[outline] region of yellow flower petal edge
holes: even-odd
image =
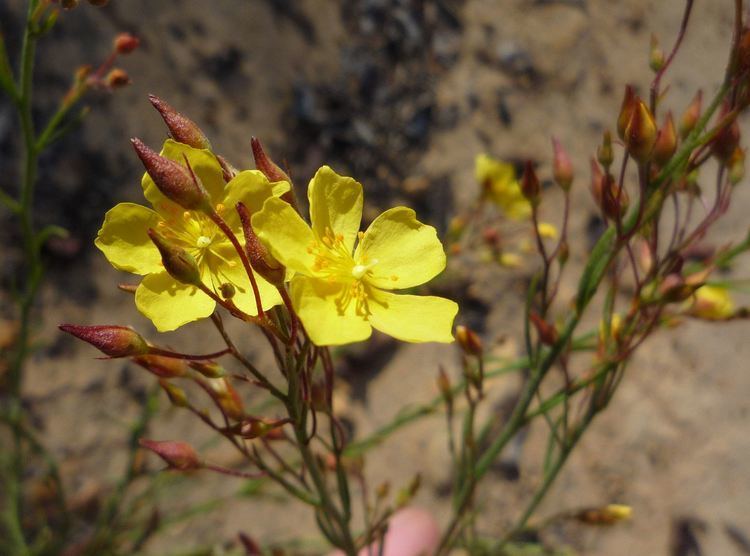
[[[360,227],[363,205],[363,189],[361,184],[352,178],[339,175],[327,166],[323,166],[317,172],[310,182],[308,188],[308,198],[310,206],[310,215],[313,231],[320,239],[332,232],[341,236],[344,247],[351,253]]]
[[[372,269],[368,282],[376,287],[389,290],[409,288],[425,283],[443,271],[446,265],[446,257],[434,227],[418,222],[414,210],[404,207],[395,207],[384,212],[375,219],[364,233],[353,258]]]
[[[310,249],[311,245],[317,242],[310,227],[289,204],[273,196],[266,200],[262,211],[253,215],[251,219],[253,229],[264,244],[275,258],[285,266],[293,271],[312,276],[316,274],[313,270],[315,263],[315,256]]]
[[[138,310],[153,322],[159,332],[166,332],[174,330],[187,323],[208,317],[213,311],[215,307],[215,302],[197,288],[179,283],[165,272],[146,275],[136,291],[135,300]]]
[[[400,340],[413,343],[426,342],[435,342],[448,343],[453,342],[452,325],[458,310],[458,306],[455,302],[441,297],[397,294],[374,289],[369,304],[370,313],[370,322],[374,328]]]
[[[156,228],[162,219],[156,212],[143,206],[132,203],[120,203],[106,213],[103,225],[99,231],[95,243],[96,247],[100,249],[111,264],[119,270],[142,275],[163,271],[159,252],[147,234],[148,228]]]
[[[485,190],[490,200],[501,208],[505,215],[511,220],[520,220],[529,218],[531,214],[531,207],[528,201],[523,195],[515,175],[515,170],[512,164],[495,159],[486,154],[479,154],[475,160],[475,177]]]

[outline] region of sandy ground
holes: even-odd
[[[287,158],[299,184],[324,160],[362,180],[378,206],[407,200],[442,230],[451,211],[466,206],[478,192],[473,177],[473,158],[479,151],[510,159],[531,158],[540,161],[540,173],[549,175],[549,137],[556,134],[571,153],[579,177],[574,193],[572,256],[574,273],[586,255],[586,228],[594,207],[587,190],[587,160],[604,128],[612,125],[625,83],[648,84],[647,51],[651,31],[669,45],[677,32],[683,2],[583,0],[577,1],[473,0],[445,3],[454,22],[432,5],[426,33],[384,63],[378,45],[350,11],[367,2],[311,0],[290,3],[300,17],[283,17],[272,8],[286,3],[235,0],[163,2],[127,0],[98,11],[85,7],[71,14],[41,49],[40,76],[52,91],[63,91],[70,68],[105,56],[109,39],[118,30],[132,30],[144,39],[142,51],[123,62],[134,80],[133,86],[111,97],[98,96],[86,124],[45,158],[40,189],[40,218],[65,224],[76,239],[51,255],[51,278],[43,295],[44,318],[38,334],[45,346],[30,364],[25,389],[52,449],[63,458],[63,473],[74,492],[109,480],[119,473],[127,424],[138,412],[131,390],[142,388],[145,378],[120,364],[95,360],[90,349],[60,336],[54,326],[61,321],[130,324],[156,338],[155,332],[114,285],[124,279],[90,246],[104,210],[119,200],[139,200],[138,165],[126,140],[134,134],[155,145],[165,136],[160,121],[145,99],[148,92],[159,94],[200,123],[221,152],[241,166],[250,166],[249,137],[257,134],[279,158]],[[571,508],[620,502],[634,507],[634,520],[616,528],[552,527],[545,539],[589,555],[686,554],[676,539],[695,534],[706,555],[747,554],[726,533],[727,526],[750,536],[750,437],[747,433],[750,347],[744,322],[717,327],[693,322],[653,339],[638,353],[610,410],[596,421],[540,510],[540,517]],[[432,399],[437,365],[459,371],[454,348],[408,345],[370,363],[359,358],[348,410],[361,435],[388,421],[404,405]],[[236,498],[208,514],[170,529],[148,546],[154,555],[204,542],[219,543],[243,530],[266,542],[314,535],[311,515],[297,506],[266,499]],[[448,459],[440,419],[428,419],[399,433],[369,456],[366,469],[375,483],[388,477],[396,487],[421,470],[425,482],[417,500],[445,520],[448,506],[443,487],[448,477]],[[688,38],[668,80],[672,83],[667,103],[679,114],[699,86],[709,94],[720,81],[730,34],[731,1],[697,2]],[[496,269],[452,269],[469,276],[472,302],[464,317],[481,328],[487,344],[512,353],[520,331],[521,276]],[[541,424],[532,428],[520,452],[520,476],[512,480],[495,473],[482,491],[482,526],[499,533],[513,520],[539,479],[546,432]],[[149,435],[185,439],[200,445],[209,438],[186,414],[164,408]],[[237,483],[196,476],[166,507],[186,507],[193,501],[234,492]],[[716,238],[721,242],[740,238],[746,231],[750,193],[742,185]],[[375,60],[376,96],[368,101],[342,93],[363,61]],[[169,336],[171,345],[211,350],[219,341],[197,323]],[[15,151],[8,130],[9,107],[0,103],[4,164]],[[516,388],[514,378],[493,383],[492,396],[501,397]],[[558,215],[554,194],[543,208],[551,221]],[[10,0],[0,15],[17,14],[19,0]],[[50,91],[39,96],[41,109],[49,110]],[[401,90],[397,98],[389,98],[383,84]],[[329,125],[339,106],[345,121]],[[562,293],[572,294],[573,276]]]

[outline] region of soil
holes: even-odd
[[[117,31],[132,31],[142,39],[142,48],[122,61],[134,84],[114,94],[99,93],[90,98],[92,109],[84,124],[43,156],[39,186],[38,221],[66,226],[72,238],[52,246],[46,255],[50,273],[40,303],[38,340],[42,346],[31,360],[24,386],[29,406],[50,449],[62,459],[62,472],[75,498],[104,487],[121,473],[128,428],[151,381],[139,370],[118,362],[95,360],[91,349],[57,332],[58,322],[130,324],[156,340],[156,332],[115,285],[129,279],[109,266],[92,244],[104,211],[122,200],[140,201],[140,167],[127,141],[132,135],[158,146],[166,131],[145,95],[155,92],[199,123],[218,150],[239,167],[251,167],[249,136],[260,136],[271,155],[286,162],[299,188],[323,162],[363,182],[369,203],[366,220],[385,207],[405,202],[444,233],[451,215],[469,206],[479,190],[473,176],[474,157],[483,151],[507,160],[536,160],[540,175],[550,176],[550,136],[559,138],[571,154],[578,177],[574,189],[570,272],[560,298],[570,298],[590,241],[595,208],[587,188],[588,161],[604,129],[613,126],[624,84],[635,83],[644,91],[651,78],[647,60],[650,33],[670,46],[679,28],[683,2],[584,0],[269,0],[253,2],[234,0],[162,2],[127,0],[96,9],[84,4],[66,15],[40,49],[37,76],[39,117],[49,115],[77,65],[103,60]],[[750,554],[750,456],[747,322],[738,321],[720,326],[694,322],[657,334],[638,352],[610,409],[595,422],[537,514],[541,518],[566,510],[617,502],[633,506],[633,521],[607,529],[567,523],[546,529],[545,542],[586,555],[695,554]],[[171,495],[160,502],[165,516],[218,496],[229,498],[217,508],[168,528],[145,547],[148,554],[163,554],[233,539],[242,530],[264,543],[317,536],[308,510],[269,496],[230,497],[241,485],[231,480],[199,475],[171,486]],[[389,421],[402,406],[432,400],[439,366],[458,377],[458,352],[453,346],[396,345],[378,336],[373,346],[346,352],[343,379],[350,384],[339,405],[360,436]],[[415,502],[445,521],[449,514],[449,463],[441,416],[408,427],[368,454],[366,470],[374,486],[387,478],[396,489],[421,471],[423,484]],[[511,356],[518,352],[524,273],[484,265],[468,268],[458,258],[448,271],[461,285],[462,320],[480,331],[490,350]],[[671,85],[665,102],[679,115],[699,87],[709,95],[720,83],[731,34],[732,2],[697,2],[684,46],[667,78]],[[500,534],[519,514],[538,480],[547,431],[539,422],[503,461],[482,490],[480,523],[487,532]],[[217,459],[230,458],[187,414],[168,408],[165,400],[148,436],[188,440]],[[713,240],[719,243],[740,239],[747,230],[748,188],[741,185]],[[11,106],[0,102],[0,158],[8,183],[14,183],[18,146]],[[216,350],[219,339],[194,323],[160,341],[195,352]],[[0,5],[0,25],[11,43],[16,40],[23,1],[7,0]],[[490,397],[502,403],[518,389],[516,378],[492,381]],[[19,258],[12,247],[4,250],[0,277],[7,286]],[[543,208],[547,220],[557,222],[559,197],[550,189]],[[272,361],[252,336],[246,345],[261,366]],[[8,247],[18,242],[3,216],[2,242]],[[747,277],[747,261],[734,270]]]

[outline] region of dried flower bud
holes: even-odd
[[[163,390],[164,390],[170,401],[174,406],[183,408],[190,406],[185,391],[181,388],[163,379],[159,380],[159,384]]]
[[[187,210],[199,210],[209,213],[213,212],[209,196],[199,179],[190,169],[164,157],[149,148],[139,139],[135,138],[131,141],[148,174],[153,180],[158,189],[168,198]]]
[[[673,156],[677,147],[677,135],[671,111],[666,114],[663,125],[659,131],[653,152],[653,158],[656,163],[661,166],[665,165]]]
[[[200,469],[203,465],[194,449],[190,444],[179,441],[159,441],[144,439],[139,439],[140,446],[155,453],[166,462],[170,469],[185,471]]]
[[[211,149],[211,145],[209,140],[197,124],[185,116],[178,112],[169,104],[155,95],[151,94],[148,97],[150,102],[162,117],[172,137],[177,141],[195,148],[202,149]]]
[[[148,354],[151,348],[144,338],[131,328],[122,326],[109,325],[87,326],[68,324],[61,324],[58,328],[92,345],[108,356],[114,358],[137,356]]]
[[[612,164],[614,159],[612,145],[610,130],[606,130],[603,134],[602,144],[597,149],[597,161],[607,170]]]
[[[130,84],[131,82],[130,78],[126,71],[120,68],[114,68],[110,70],[105,79],[106,86],[111,89],[116,89],[124,87]]]
[[[212,361],[208,362],[192,361],[188,363],[188,365],[206,378],[220,378],[226,375],[225,369],[217,363]]]
[[[569,191],[574,177],[574,172],[571,161],[567,153],[558,140],[552,137],[553,151],[553,176],[556,183],[565,191]]]
[[[236,209],[239,214],[245,238],[245,250],[252,267],[259,274],[270,283],[280,287],[283,285],[286,274],[286,270],[284,266],[275,259],[261,242],[253,230],[251,223],[251,216],[246,206],[242,203],[238,203]]]
[[[702,98],[702,91],[699,90],[683,114],[680,121],[679,132],[681,138],[684,139],[694,128],[701,114]]]
[[[252,137],[251,140],[251,145],[256,167],[260,171],[272,182],[285,181],[291,183],[291,180],[287,173],[283,171],[280,167],[267,156],[259,139]]]
[[[169,243],[166,239],[155,230],[150,228],[147,233],[161,254],[163,266],[170,275],[181,283],[197,286],[201,284],[200,270],[193,256],[185,250]]]
[[[602,508],[596,508],[581,510],[574,515],[575,519],[583,523],[591,525],[611,525],[618,522],[630,519],[632,515],[632,508],[628,506],[619,504],[610,504]]]
[[[649,57],[649,66],[654,72],[658,72],[664,67],[665,58],[663,50],[660,48],[658,39],[654,33],[651,37]]]
[[[540,341],[545,345],[552,345],[558,340],[558,333],[554,325],[549,323],[536,313],[536,312],[529,312],[529,317],[539,336]]]
[[[123,55],[129,54],[138,48],[140,42],[139,38],[129,33],[121,33],[116,36],[113,43],[114,49],[118,54]]]
[[[524,171],[520,183],[521,191],[525,198],[533,205],[539,204],[540,200],[540,194],[541,190],[539,181],[531,161],[527,160],[524,167]]]
[[[646,162],[650,157],[656,141],[656,125],[650,111],[646,105],[642,100],[638,99],[633,110],[630,120],[626,128],[625,133],[624,141],[629,153],[634,159],[640,163]]]
[[[624,96],[617,122],[617,126],[618,136],[623,140],[625,136],[625,131],[628,124],[629,123],[636,105],[637,99],[634,89],[631,85],[626,85]]]
[[[186,375],[188,368],[187,364],[184,360],[177,358],[158,355],[145,355],[143,356],[135,357],[133,361],[151,373],[161,378],[169,378],[182,377]]]
[[[483,348],[481,340],[477,334],[466,326],[458,325],[456,328],[455,337],[461,348],[467,355],[481,356],[483,352]]]
[[[722,163],[727,163],[731,158],[739,144],[740,138],[740,129],[736,117],[733,117],[729,123],[723,126],[714,139],[711,144],[712,152]],[[728,116],[731,111],[728,104],[725,104],[723,108],[720,116],[722,120]]]

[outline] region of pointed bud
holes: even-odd
[[[713,154],[723,163],[727,163],[731,158],[739,144],[740,138],[740,129],[736,117],[735,117],[720,130],[714,139],[711,146]],[[730,112],[729,106],[725,104],[719,118],[724,119]]]
[[[651,38],[649,58],[649,65],[651,69],[655,72],[659,72],[663,68],[665,59],[664,52],[660,47],[658,39],[655,34],[651,34]]]
[[[679,130],[680,137],[683,139],[693,130],[701,114],[702,98],[702,91],[698,91],[688,107],[683,114],[680,121]]]
[[[444,368],[440,365],[438,376],[436,380],[437,387],[445,402],[449,405],[453,402],[453,393],[450,379]]]
[[[558,334],[555,326],[549,323],[536,313],[536,312],[529,312],[529,317],[537,332],[540,340],[542,344],[550,346],[554,344],[558,338]]]
[[[606,170],[613,164],[613,153],[611,135],[610,130],[605,130],[603,134],[602,144],[597,149],[597,160]]]
[[[157,355],[144,355],[146,356],[135,357],[133,361],[151,373],[161,378],[169,378],[182,377],[186,375],[188,369],[187,364],[184,360],[172,357],[168,357]]]
[[[670,302],[674,302],[683,301],[691,297],[697,286],[693,286],[686,284],[684,279],[678,273],[671,273],[664,277],[658,287],[658,291],[661,296],[663,301]]]
[[[151,348],[144,338],[139,335],[136,331],[128,327],[109,325],[87,326],[68,324],[61,324],[58,328],[92,345],[108,356],[114,358],[137,356],[148,354]]]
[[[197,124],[185,116],[178,112],[169,104],[155,95],[151,94],[148,97],[150,102],[162,117],[173,139],[179,142],[198,149],[211,149],[211,145],[209,140]]]
[[[621,521],[630,519],[632,515],[632,508],[628,506],[619,504],[610,504],[602,508],[596,508],[581,510],[574,515],[575,519],[585,524],[592,525],[611,525]]]
[[[565,191],[569,191],[574,177],[574,172],[571,161],[567,153],[558,140],[552,137],[553,151],[553,176],[556,183]]]
[[[606,217],[612,220],[616,220],[622,217],[626,212],[629,205],[629,196],[625,188],[620,188],[616,183],[614,178],[611,174],[607,174],[603,177],[602,184],[602,188],[601,207],[603,212]]]
[[[197,382],[204,387],[222,413],[229,418],[239,421],[244,419],[246,415],[243,402],[236,390],[226,378],[222,378],[207,380],[196,378]]]
[[[624,139],[626,128],[631,118],[636,105],[636,97],[635,92],[632,86],[626,84],[625,92],[617,122],[617,128],[618,134],[621,139]]]
[[[181,248],[171,244],[161,235],[150,227],[147,233],[161,254],[163,266],[170,275],[178,281],[184,284],[194,285],[199,286],[201,283],[200,271],[196,261],[191,254]]]
[[[242,203],[238,203],[236,209],[240,218],[245,239],[245,250],[252,267],[257,272],[270,283],[277,286],[282,286],[286,275],[286,268],[272,256],[258,238],[253,229],[251,223],[251,216],[246,206]]]
[[[658,133],[657,139],[653,151],[653,159],[659,166],[663,166],[671,159],[675,152],[677,147],[677,135],[671,111],[666,114],[664,122]]]
[[[644,102],[639,99],[636,103],[629,122],[626,128],[625,133],[624,141],[629,153],[634,159],[640,163],[646,162],[650,157],[656,141],[656,126],[652,114]]]
[[[185,391],[181,388],[163,379],[159,380],[159,384],[166,394],[174,407],[189,407],[189,403]]]
[[[131,141],[148,174],[153,180],[158,189],[168,198],[187,210],[199,210],[209,213],[213,211],[209,196],[199,179],[189,168],[160,155],[146,146],[141,140],[134,137]]]
[[[138,48],[140,41],[137,37],[129,33],[121,33],[116,36],[113,45],[115,50],[118,54],[123,55],[129,54]]]
[[[126,71],[120,68],[113,68],[107,75],[105,79],[106,86],[111,89],[118,89],[126,86],[130,84],[131,82],[130,78]]]
[[[252,137],[251,140],[251,145],[256,167],[260,171],[272,182],[285,181],[291,183],[291,180],[287,174],[274,162],[267,156],[259,139]]]
[[[462,325],[456,326],[455,336],[458,343],[462,350],[468,355],[481,356],[483,352],[483,348],[481,340],[475,332],[467,327]]]
[[[224,368],[216,362],[211,361],[207,362],[193,361],[188,363],[188,365],[206,378],[220,378],[225,376],[226,372]]]
[[[200,469],[203,465],[198,455],[190,444],[178,441],[159,441],[144,439],[140,439],[139,443],[141,447],[153,452],[166,462],[170,469],[184,471]]]
[[[525,198],[533,205],[538,205],[540,201],[540,194],[541,190],[539,181],[534,169],[533,164],[530,160],[527,160],[524,167],[524,170],[520,184],[521,191]]]

